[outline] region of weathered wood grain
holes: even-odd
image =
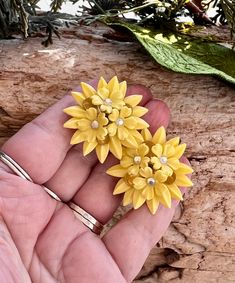
[[[90,27],[84,27],[75,32],[65,32],[62,41],[55,40],[54,45],[46,49],[42,47],[38,38],[33,38],[26,41],[20,40],[0,41],[0,145],[23,125],[56,101],[72,88],[78,85],[81,80],[85,81],[102,75],[108,79],[115,74],[121,79],[127,79],[129,84],[139,83],[150,87],[154,95],[168,103],[172,113],[172,119],[169,129],[169,135],[180,135],[188,145],[187,155],[191,161],[195,171],[193,178],[194,186],[188,193],[184,202],[179,206],[173,222],[167,232],[158,245],[154,248],[136,282],[186,282],[235,282],[235,137],[235,89],[216,79],[209,76],[193,76],[174,73],[164,69],[152,61],[137,44],[128,42],[120,42],[107,40],[102,35],[108,29],[100,27],[95,29]]]

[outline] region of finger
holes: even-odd
[[[73,132],[63,127],[64,122],[68,119],[67,115],[63,113],[63,109],[75,103],[71,95],[67,95],[35,119],[26,125],[3,145],[2,150],[15,160],[28,173],[35,183],[41,184],[46,182],[57,170],[64,159],[68,150],[70,149],[70,140]],[[93,80],[92,84],[95,86],[97,82]]]
[[[143,206],[137,210],[132,210],[127,213],[116,226],[115,226],[104,236],[103,240],[107,248],[115,259],[122,273],[128,282],[131,282],[139,272],[148,256],[150,251],[161,238],[170,224],[174,214],[176,206],[178,205],[179,201],[173,200],[172,204],[172,208],[167,208],[161,205],[155,215],[151,214],[146,206]],[[182,162],[189,163],[187,160],[183,159]]]
[[[105,165],[97,164],[89,178],[80,191],[76,194],[74,198],[74,202],[80,206],[92,215],[99,221],[104,224],[108,222],[112,217],[115,211],[120,204],[121,200],[121,196],[113,196],[113,189],[117,181],[117,178],[111,177],[106,174],[106,170],[116,163],[114,159],[110,157]],[[163,125],[167,126],[169,122],[169,110],[167,106],[164,102],[156,100],[152,100],[145,105],[149,110],[149,111],[144,118],[151,126],[155,130]]]
[[[82,145],[80,144],[71,148],[65,158],[63,162],[57,171],[54,175],[45,185],[58,195],[61,199],[65,201],[69,201],[73,197],[80,187],[84,184],[94,167],[98,162],[95,152],[93,152],[84,157],[83,154]],[[143,96],[142,100],[140,104],[145,105],[152,97],[151,92],[146,87],[138,85],[139,86],[131,86],[127,91],[127,95],[141,94]]]

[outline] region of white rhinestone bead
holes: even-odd
[[[100,126],[99,125],[98,121],[94,120],[93,122],[92,120],[91,127],[91,128],[96,129]]]
[[[162,164],[166,164],[168,160],[166,156],[161,156],[160,159],[159,159]]]
[[[141,156],[134,156],[134,160],[133,158],[135,164],[140,164],[141,162]]]
[[[119,117],[116,121],[116,123],[118,126],[122,126],[124,124],[124,120],[120,118]]]
[[[156,181],[155,180],[154,178],[148,178],[147,181],[148,185],[153,186],[154,186]]]
[[[110,98],[106,98],[105,100],[104,98],[104,103],[107,105],[112,105],[112,100]]]

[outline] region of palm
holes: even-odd
[[[10,260],[5,268],[9,269],[16,282],[30,282],[28,274],[33,282],[92,282],[92,278],[96,278],[96,282],[125,282],[116,264],[99,238],[89,230],[82,226],[80,222],[76,219],[71,211],[66,205],[55,202],[36,185],[20,179],[15,176],[9,176],[5,173],[0,174],[4,177],[9,178],[3,188],[6,193],[2,198],[4,211],[1,215],[5,222],[10,233],[7,239],[4,240],[5,243],[10,242],[6,249],[6,245],[0,245],[1,262],[5,256],[9,258],[9,253],[16,255]],[[21,260],[17,261],[17,267],[15,261],[18,256],[16,249],[18,249]],[[1,282],[10,282],[6,278],[2,278]],[[10,240],[10,234],[14,242]]]
[[[113,228],[101,239],[77,220],[69,207],[65,204],[57,202],[48,196],[40,185],[36,185],[10,173],[5,165],[0,165],[0,214],[1,218],[0,247],[0,258],[1,262],[0,275],[0,281],[4,283],[17,282],[48,282],[72,282],[114,282],[130,282],[137,274],[152,247],[160,238],[168,226],[175,210],[161,207],[155,216],[150,215],[145,206],[136,211],[131,211]],[[110,157],[105,165],[98,164],[95,156],[91,154],[85,159],[82,155],[80,146],[69,148],[70,131],[61,127],[65,117],[61,110],[71,104],[71,97],[66,97],[59,102],[33,122],[25,127],[3,146],[3,150],[21,164],[37,184],[44,183],[66,202],[71,199],[90,213],[101,222],[105,224],[109,220],[120,203],[120,198],[112,195],[115,179],[105,174],[106,169],[115,161]],[[150,110],[146,118],[154,130],[161,125],[168,126],[169,114],[165,105],[158,101],[152,101],[149,93],[142,87],[134,87],[129,89],[129,93],[142,92],[144,96],[143,102]]]

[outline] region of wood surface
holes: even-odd
[[[145,265],[135,282],[139,283],[168,282],[180,282],[185,283],[194,282],[209,283],[235,282],[235,144],[235,88],[210,76],[193,76],[176,73],[166,70],[154,62],[136,42],[123,42],[107,39],[108,27],[81,27],[74,31],[64,31],[62,40],[55,39],[52,46],[45,48],[41,45],[41,38],[30,38],[24,41],[20,39],[0,41],[0,145],[28,122],[82,81],[86,81],[103,76],[107,79],[116,74],[120,80],[126,79],[129,84],[142,84],[150,88],[155,97],[165,101],[169,105],[172,115],[171,123],[168,131],[169,135],[179,135],[188,145],[186,154],[190,160],[195,171],[193,175],[194,187],[188,191],[185,201],[178,207],[173,221],[167,232],[162,239],[152,251]]]

